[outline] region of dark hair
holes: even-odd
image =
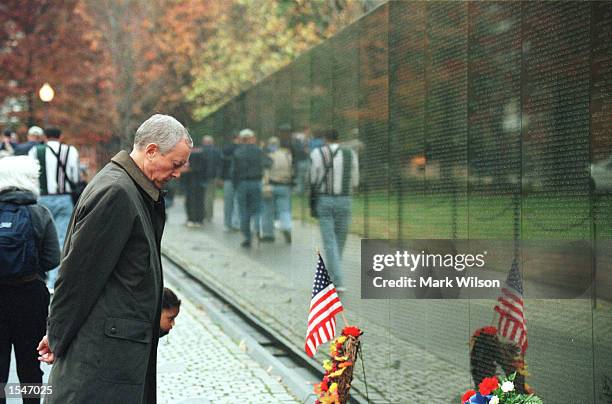
[[[12,135],[12,131],[10,129],[6,129],[3,131],[3,135],[6,137],[10,137]]]
[[[162,309],[166,309],[179,308],[181,304],[181,301],[172,290],[166,287],[164,287],[162,299]]]
[[[58,139],[61,135],[61,133],[62,133],[60,129],[55,127],[51,127],[49,128],[45,128],[44,133],[48,138]]]
[[[325,131],[324,135],[325,139],[329,140],[330,141],[336,141],[339,139],[339,135],[337,130],[335,129],[330,129],[326,131]]]

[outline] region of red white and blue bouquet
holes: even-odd
[[[465,392],[461,400],[461,404],[543,404],[543,401],[538,397],[532,394],[524,394],[519,392],[515,389],[514,380],[517,374],[515,373],[507,377],[497,376],[488,377],[484,378],[478,386],[478,391],[473,390],[469,390]]]

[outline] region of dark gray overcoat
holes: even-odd
[[[165,221],[165,211],[161,193],[136,165],[127,152],[121,151],[98,173],[85,190],[75,208],[67,234],[48,322],[49,345],[56,358],[50,376],[53,392],[45,402],[54,404],[91,403],[156,403],[156,357],[163,284],[160,256],[160,244]]]

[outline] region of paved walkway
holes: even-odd
[[[366,300],[360,298],[360,237],[349,235],[343,265],[348,291],[342,297],[349,322],[364,328],[363,348],[370,391],[377,390],[385,399],[376,402],[438,402],[442,403],[459,402],[459,394],[471,385],[469,366],[469,337],[474,330],[492,322],[494,300]],[[222,221],[222,201],[216,200],[214,220],[200,228],[186,228],[183,202],[179,198],[170,210],[162,247],[165,252],[189,268],[195,276],[216,286],[299,348],[303,346],[307,313],[316,259],[315,254],[317,247],[322,247],[318,227],[310,223],[294,222],[292,245],[286,245],[279,236],[275,243],[261,245],[249,250],[240,249],[241,234],[224,232]],[[547,402],[582,402],[587,397],[593,397],[593,379],[599,384],[605,374],[612,375],[612,305],[603,301],[593,312],[590,300],[526,300],[530,346],[527,359],[532,376],[530,382]],[[361,369],[356,369],[356,379],[362,379]],[[363,388],[361,380],[354,380],[354,385]],[[323,356],[318,354],[316,359],[321,363]]]
[[[176,321],[176,325],[170,334],[160,340],[158,351],[158,404],[204,404],[208,403],[223,404],[252,403],[256,404],[279,403],[295,403],[300,402],[292,396],[283,385],[240,349],[238,343],[230,339],[211,319],[202,307],[196,307],[177,293],[182,300],[181,311]],[[9,383],[18,383],[13,357]],[[51,366],[43,365],[46,383]],[[9,404],[21,403],[21,399],[8,399]]]

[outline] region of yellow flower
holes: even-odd
[[[337,343],[345,344],[344,343],[346,342],[347,338],[346,336],[341,336],[337,338]]]
[[[347,356],[334,356],[334,359],[339,362],[344,362],[344,361],[348,360],[349,357]]]
[[[343,373],[346,368],[342,368],[334,372],[329,374],[329,377],[332,378],[339,377]]]
[[[330,360],[326,360],[323,362],[323,366],[326,371],[331,371],[333,366]]]
[[[336,383],[332,383],[329,388],[329,393],[332,394],[336,393],[338,388],[338,384]]]

